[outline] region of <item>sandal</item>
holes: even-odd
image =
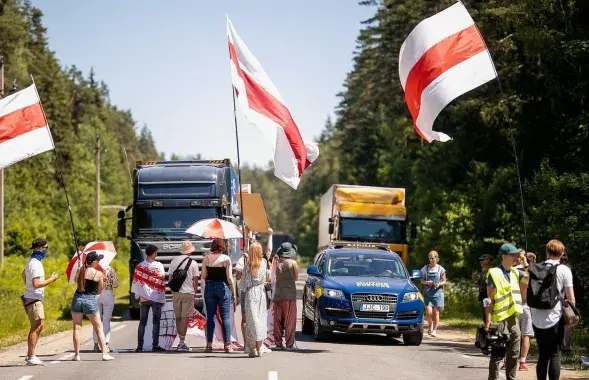
[[[232,346],[231,348],[231,344],[225,344],[224,349],[225,353],[232,353],[233,351]]]
[[[213,351],[213,350],[212,346],[207,346],[205,349],[205,353],[212,353]]]

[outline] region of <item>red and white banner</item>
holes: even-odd
[[[405,94],[405,99],[413,120],[416,131],[422,138],[429,142],[436,140],[444,142],[452,139],[448,135],[433,130],[433,124],[438,115],[450,102],[463,94],[480,86],[496,77],[496,72],[484,41],[475,23],[462,3],[458,2],[445,10],[419,23],[408,36],[400,49],[399,64],[399,75]]]
[[[297,125],[294,120],[289,109],[259,62],[242,40],[237,33],[227,16],[227,27],[232,81],[237,100],[249,124],[257,127],[267,140],[272,148],[274,155],[274,174],[293,188],[297,188],[303,173],[319,155],[319,149],[316,143],[304,140]]]
[[[87,253],[93,251],[105,257],[99,261],[99,267],[98,269],[104,273],[116,255],[116,251],[112,241],[99,241],[89,243],[83,248],[79,255],[78,252],[72,257],[66,269],[66,275],[70,284],[75,283],[75,277],[77,273],[79,265],[78,264],[78,256],[81,257],[82,263],[85,263]]]
[[[35,155],[54,149],[52,137],[34,84],[14,94],[0,100],[0,169],[7,167],[13,164]]]
[[[132,281],[131,292],[135,294],[136,296],[145,298],[155,302],[165,303],[165,288],[166,286],[165,275],[149,268],[147,262],[144,261],[136,265]]]

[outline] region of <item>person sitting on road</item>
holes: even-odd
[[[80,361],[80,335],[82,326],[82,322],[84,315],[89,319],[97,336],[101,348],[103,361],[110,361],[115,359],[109,353],[106,344],[102,322],[99,315],[98,300],[97,296],[100,295],[104,287],[104,274],[98,270],[98,263],[104,256],[92,251],[87,254],[85,263],[79,268],[76,274],[76,278],[77,288],[71,303],[71,311],[73,323],[73,330],[74,356],[73,361]]]
[[[428,324],[428,334],[434,337],[437,335],[437,329],[439,324],[440,314],[444,307],[444,294],[443,287],[446,281],[446,270],[440,265],[438,265],[439,257],[438,252],[433,250],[428,253],[429,264],[423,267],[421,271],[423,276],[421,282],[424,286],[424,301],[426,308],[426,312]]]

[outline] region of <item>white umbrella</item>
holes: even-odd
[[[233,223],[216,218],[212,219],[205,219],[197,222],[188,228],[185,232],[188,233],[204,237],[210,238],[229,239],[242,238],[243,236],[241,229]]]

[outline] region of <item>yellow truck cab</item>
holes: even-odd
[[[406,266],[408,261],[407,230],[407,213],[404,188],[391,188],[335,184],[321,197],[318,233],[318,252],[337,242],[352,242],[385,243],[389,244],[390,250],[398,253]],[[412,235],[416,234],[413,229]]]

